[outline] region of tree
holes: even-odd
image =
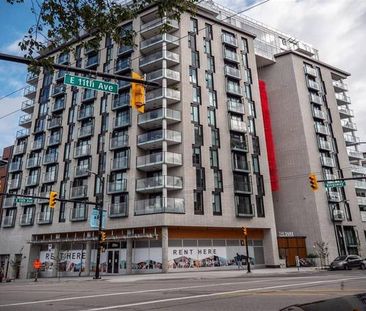
[[[96,39],[81,44],[94,48],[98,48],[100,40],[104,37],[108,35],[118,44],[133,45],[133,39],[136,33],[132,30],[126,31],[121,36],[121,29],[117,26],[126,21],[135,18],[142,9],[149,6],[156,5],[159,17],[163,17],[168,13],[169,17],[179,21],[182,13],[189,12],[194,13],[197,0],[181,0],[177,1],[165,0],[133,0],[128,2],[120,0],[32,0],[32,12],[36,18],[36,23],[30,26],[28,32],[19,44],[21,50],[25,52],[25,57],[32,59],[43,54],[47,51],[62,47],[66,50],[70,50],[72,47],[64,47],[67,42],[80,39],[83,34],[88,33]],[[6,0],[9,4],[13,4],[21,5],[25,0]],[[169,23],[162,25],[162,31],[169,27]]]
[[[320,259],[321,268],[322,268],[328,264],[329,251],[328,247],[328,243],[321,241],[316,241],[313,246],[314,250],[314,251],[318,256]]]

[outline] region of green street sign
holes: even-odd
[[[325,181],[324,184],[325,182],[325,187],[328,188],[341,188],[345,186],[346,184],[346,182],[342,180],[336,180],[334,181]]]
[[[27,198],[23,197],[25,198],[21,197],[19,198],[17,196],[16,200],[16,203],[21,203],[30,204],[34,203],[34,199],[32,198]]]
[[[116,83],[111,83],[100,80],[95,80],[83,77],[75,76],[67,74],[65,74],[64,79],[64,84],[72,85],[73,86],[77,86],[90,89],[112,93],[117,94],[118,92],[118,84]]]

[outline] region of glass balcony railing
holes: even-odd
[[[336,82],[335,80],[332,82],[334,87],[337,89],[339,89],[343,91],[347,91],[348,89],[348,85],[341,80],[337,80]]]
[[[230,119],[230,130],[235,131],[241,132],[245,133],[246,131],[246,125],[244,121]]]
[[[139,62],[139,66],[142,67],[147,66],[145,65],[151,64],[157,61],[161,61],[161,60],[165,59],[170,62],[177,64],[179,64],[180,60],[180,58],[179,54],[171,52],[172,51],[163,50],[165,51],[159,51],[153,54],[148,55],[140,58]]]
[[[321,97],[313,93],[312,92],[309,96],[310,100],[310,102],[321,105],[322,104],[322,100]]]
[[[41,140],[37,140],[32,143],[31,148],[32,151],[42,149],[44,146],[44,139],[39,139]]]
[[[24,143],[25,144],[16,145],[14,146],[13,151],[13,155],[17,155],[24,154],[26,150],[27,145]]]
[[[112,110],[120,108],[123,108],[129,106],[130,102],[130,98],[128,94],[126,95],[124,95],[118,96],[113,99],[112,106]]]
[[[163,78],[164,78],[178,82],[180,81],[180,72],[169,69],[160,69],[149,73],[147,73],[146,78],[148,81],[152,81],[159,80]]]
[[[231,61],[239,63],[239,58],[237,53],[230,50],[224,49],[224,58]]]
[[[27,128],[31,126],[32,120],[32,114],[28,114],[21,116],[19,119],[19,126],[27,127]]]
[[[321,156],[321,162],[323,166],[331,167],[335,167],[335,163],[333,158],[325,156]]]
[[[56,63],[61,64],[67,64],[69,61],[69,54],[60,54],[58,58],[58,62]]]
[[[97,54],[95,55],[90,56],[86,59],[85,68],[88,68],[93,67],[99,65],[99,55]]]
[[[355,180],[355,188],[362,189],[366,190],[366,181]]]
[[[225,65],[225,75],[235,78],[239,79],[241,78],[240,74],[240,70],[236,68],[235,68]]]
[[[131,46],[122,45],[124,46],[120,46],[118,49],[118,56],[120,56],[124,54],[131,53],[133,52],[133,47]]]
[[[65,94],[66,90],[66,85],[62,84],[60,85],[53,85],[52,90],[52,96],[56,96]]]
[[[16,133],[16,137],[17,139],[26,137],[30,135],[30,130],[28,129],[21,129],[23,130],[18,130]]]
[[[88,176],[90,175],[90,171],[91,169],[90,165],[83,165],[79,166],[76,166],[75,169],[75,177],[83,177]]]
[[[70,212],[70,221],[74,222],[79,221],[83,221],[87,220],[88,216],[88,206],[85,204],[81,203],[71,209]]]
[[[184,214],[185,212],[184,199],[180,198],[155,198],[151,199],[141,200],[136,201],[135,208],[135,216],[142,215],[147,215],[161,213],[171,213]]]
[[[239,180],[235,180],[234,183],[234,190],[235,192],[244,193],[251,193],[252,191],[252,186],[250,181],[249,180],[247,181]]]
[[[120,59],[116,61],[115,68],[115,73],[117,73],[126,70],[130,70],[131,68],[131,61],[128,57],[127,59]]]
[[[109,206],[109,217],[113,218],[114,217],[127,217],[128,215],[128,203],[124,202],[120,202],[122,203],[111,203]]]
[[[327,126],[316,123],[315,126],[315,131],[320,134],[326,135],[330,135],[330,132],[328,127]]]
[[[158,176],[154,177],[145,178],[137,179],[136,182],[136,191],[144,192],[148,192],[152,190],[159,190],[159,191],[164,187],[168,189],[169,190],[178,190],[183,188],[183,181],[182,177],[174,176]]]
[[[227,83],[226,86],[226,92],[229,93],[240,96],[242,96],[243,92],[242,94],[242,89],[240,85],[238,84],[231,83]]]
[[[41,157],[31,157],[33,158],[28,158],[26,162],[26,168],[32,168],[40,166],[41,162]]]
[[[178,111],[166,108],[161,108],[155,110],[149,111],[143,114],[139,114],[138,117],[138,124],[140,125],[158,120],[165,119],[179,121],[181,121],[181,115],[180,111]]]
[[[128,135],[121,135],[123,136],[112,137],[110,141],[110,150],[114,150],[120,148],[127,147],[128,145]]]
[[[338,106],[339,113],[342,115],[343,115],[348,118],[351,117],[355,116],[354,115],[353,110],[347,108],[343,106]]]
[[[355,136],[351,134],[344,134],[344,137],[346,144],[350,145],[357,144],[359,141],[360,143],[360,138]]]
[[[337,100],[343,103],[345,103],[350,104],[351,102],[351,101],[350,97],[340,93],[336,93],[335,96]]]
[[[120,157],[122,158],[118,158],[112,159],[111,168],[112,171],[116,170],[120,170],[127,169],[129,166],[129,157]]]
[[[318,139],[318,145],[319,149],[331,151],[333,150],[333,146],[331,142],[329,141],[324,140],[322,139]]]
[[[354,158],[359,159],[363,159],[364,157],[362,152],[355,150],[347,149],[347,152],[348,156]]]
[[[244,114],[245,110],[244,108],[244,104],[241,102],[234,101],[230,100],[228,100],[228,111],[236,113]]]
[[[307,80],[307,84],[308,88],[318,91],[320,90],[320,87],[318,83],[312,80],[308,79]]]
[[[92,118],[94,115],[94,109],[92,105],[91,107],[85,108],[81,108],[78,112],[78,120],[80,120],[88,118]]]
[[[153,29],[163,27],[161,26],[165,23],[168,24],[170,29],[174,30],[178,29],[179,25],[177,20],[166,18],[165,20],[163,19],[155,19],[146,23],[141,24],[140,32],[143,33],[145,32]]]
[[[313,68],[307,65],[305,65],[304,68],[304,70],[307,75],[312,75],[310,76],[316,77],[317,75],[316,69]]]
[[[91,154],[91,145],[87,144],[89,145],[86,145],[76,146],[74,150],[74,158],[84,157],[85,156],[90,156]]]
[[[326,114],[322,111],[317,109],[312,109],[313,113],[313,117],[316,118],[323,120],[327,119],[326,118]]]
[[[248,146],[247,139],[243,140],[242,140],[231,138],[230,141],[231,145],[231,149],[241,151],[247,152],[248,150]]]
[[[115,118],[114,117],[113,123],[113,127],[114,129],[129,126],[131,124],[130,115],[126,115],[122,116],[119,116]]]
[[[366,175],[366,167],[358,165],[355,165],[351,164],[351,168],[352,172],[360,174],[362,174]]]
[[[65,108],[65,98],[57,98],[52,107],[52,112],[60,111],[61,110]]]
[[[137,157],[136,162],[136,167],[138,168],[142,168],[150,166],[159,164],[166,163],[169,165],[178,166],[182,165],[182,154],[170,152],[157,152],[159,153],[148,154],[150,155],[141,156]]]
[[[56,163],[58,160],[58,153],[52,153],[48,154],[45,154],[43,159],[43,163],[44,165]]]
[[[62,118],[60,117],[55,117],[57,118],[53,118],[48,121],[48,129],[54,129],[62,126]]]
[[[33,83],[38,81],[39,75],[36,73],[32,72],[28,72],[26,79],[26,82],[29,83]]]
[[[153,131],[138,135],[138,145],[142,145],[148,143],[154,142],[155,141],[166,140],[174,143],[181,143],[181,133],[176,131],[168,130],[155,130],[157,131]]]
[[[51,224],[53,219],[53,209],[51,209],[41,212],[39,212],[37,218],[37,224]]]
[[[49,171],[51,172],[46,172],[43,177],[43,182],[46,183],[52,183],[57,181],[57,176],[56,171]]]
[[[82,198],[87,197],[88,186],[86,185],[82,185],[84,186],[79,186],[73,187],[71,188],[71,192],[70,197],[73,199],[78,198]]]
[[[120,81],[117,81],[118,87],[120,89],[129,88],[131,86],[131,82],[122,80],[118,80]]]
[[[31,175],[27,177],[26,182],[26,186],[34,186],[38,185],[39,181],[39,176],[38,174],[36,175]]]
[[[345,130],[356,131],[357,129],[357,128],[356,124],[350,121],[345,120],[341,120],[341,124],[344,129]]]
[[[146,93],[146,103],[152,102],[158,100],[160,101],[162,98],[166,98],[171,102],[175,102],[180,101],[181,97],[181,95],[180,91],[168,88],[161,88]]]
[[[22,214],[19,221],[21,221],[18,223],[22,226],[28,226],[33,225],[34,221],[34,213],[32,210],[32,212],[24,214]]]
[[[24,97],[31,98],[33,98],[36,94],[36,87],[32,85],[27,86],[24,90],[24,94],[23,92]]]
[[[357,199],[358,205],[362,205],[365,206],[366,204],[366,197],[362,197],[358,196]]]
[[[61,136],[59,135],[51,135],[50,137],[49,135],[48,142],[48,146],[52,146],[57,145],[61,143]]]
[[[223,33],[222,36],[222,42],[225,44],[232,45],[230,46],[238,47],[238,41],[235,37],[225,33]]]
[[[79,127],[78,138],[88,137],[86,136],[92,136],[94,133],[94,126],[92,125],[88,125],[84,126],[80,128]]]
[[[153,47],[157,44],[161,44],[164,42],[166,42],[168,46],[175,45],[175,46],[179,46],[179,41],[180,39],[178,37],[171,35],[167,33],[162,33],[164,34],[159,34],[152,37],[143,41],[141,41],[140,45],[140,49],[143,50]]]
[[[85,89],[85,91],[83,93],[82,101],[84,102],[88,101],[95,100],[95,99],[97,95],[96,91],[94,90],[89,89]]]
[[[107,193],[110,194],[122,192],[126,192],[127,190],[127,180],[125,179],[118,179],[120,180],[112,181],[108,182],[107,187]]]
[[[21,110],[28,113],[33,112],[34,107],[35,105],[35,101],[33,100],[27,100],[22,102]]]
[[[18,162],[10,162],[8,166],[8,170],[9,172],[13,172],[18,171],[22,169],[22,162],[20,161],[16,161]]]
[[[11,196],[13,197],[5,197],[4,196],[3,203],[2,207],[5,208],[11,208],[16,207],[16,196]]]
[[[19,178],[15,178],[17,179],[12,179],[8,180],[8,189],[11,190],[15,190],[20,188],[21,184],[21,179]]]

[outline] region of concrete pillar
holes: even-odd
[[[91,257],[92,243],[92,241],[87,241],[86,243],[86,247],[85,251],[86,255],[85,260],[85,276],[90,276]]]
[[[168,257],[168,227],[162,227],[161,238],[162,236],[162,272],[166,273],[166,271],[167,273],[169,268]]]
[[[55,257],[54,266],[52,272],[52,277],[57,277],[58,275],[59,266],[60,260],[60,245],[59,243],[55,243],[54,246],[54,259]]]
[[[279,257],[277,240],[276,233],[274,230],[270,229],[264,229],[264,241],[263,239],[264,253],[265,263],[267,267],[278,267],[280,266],[279,261]]]
[[[127,238],[126,253],[126,274],[132,274],[132,251],[133,241],[131,238]],[[129,229],[127,235],[128,236],[132,235],[131,234],[131,232]]]

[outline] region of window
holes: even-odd
[[[199,123],[199,106],[195,105],[191,105],[191,121],[195,123]]]
[[[194,144],[199,146],[203,145],[203,130],[202,125],[196,124],[194,124]]]
[[[250,118],[248,121],[248,132],[253,135],[256,135],[256,131],[254,119]]]
[[[204,52],[209,55],[211,55],[211,41],[209,41],[205,40],[204,43]]]
[[[237,192],[244,192],[251,193],[251,187],[250,178],[248,174],[238,173],[234,173],[234,190]]]
[[[215,68],[214,57],[212,56],[207,56],[207,69],[212,72],[215,72]]]
[[[205,26],[205,39],[208,40],[212,40],[213,38],[212,25],[206,23]]]
[[[257,217],[265,217],[264,205],[263,201],[263,197],[259,196],[256,196],[256,205],[257,213]]]
[[[197,68],[201,67],[200,66],[199,57],[199,52],[197,51],[192,51],[191,54],[192,60],[192,64],[191,62],[192,66],[193,66]]]
[[[248,44],[248,43],[247,39],[243,38],[241,38],[242,48],[243,52],[245,53],[249,53]]]
[[[251,102],[252,98],[251,88],[249,84],[245,84],[244,87],[245,97],[249,100],[250,100]]]
[[[193,18],[191,18],[190,21],[190,32],[197,34],[198,34],[198,23],[197,19]]]
[[[213,128],[211,130],[211,143],[213,147],[220,148],[220,142],[219,129]]]
[[[193,147],[192,149],[193,153],[192,156],[192,160],[193,166],[200,166],[201,164],[201,148],[199,147]]]
[[[248,59],[247,54],[242,54],[242,61],[243,67],[247,68],[249,67],[248,63]]]
[[[215,169],[213,173],[214,173],[214,186],[216,191],[223,191],[222,180],[222,171],[220,170]]]
[[[260,173],[260,171],[259,160],[258,155],[252,155],[253,169],[253,173]]]
[[[216,149],[210,148],[210,162],[211,168],[217,168],[219,165],[218,155],[218,151]]]
[[[235,203],[237,216],[254,216],[251,202],[251,199],[249,195],[235,195]]]
[[[213,74],[209,72],[206,71],[205,76],[206,82],[206,86],[208,89],[212,89],[214,88],[213,79]]]
[[[103,114],[102,117],[101,128],[101,132],[105,132],[108,131],[108,124],[109,118],[108,114]],[[118,118],[123,118],[123,115],[122,117],[117,115]],[[129,116],[128,117],[129,119]]]
[[[201,88],[197,86],[198,87],[193,87],[192,93],[193,95],[193,102],[196,103],[201,104]]]
[[[205,168],[196,168],[196,188],[200,190],[205,190]]]
[[[259,196],[263,196],[265,195],[265,191],[263,177],[262,175],[257,174],[256,176],[257,188],[257,192]]]
[[[192,34],[189,34],[188,37],[188,44],[189,48],[195,51],[197,50],[196,45],[196,36]]]
[[[208,110],[208,125],[211,126],[216,127],[216,119],[215,110],[209,109]]]
[[[222,215],[221,200],[221,195],[220,193],[212,192],[212,201],[213,215]]]
[[[217,100],[216,91],[209,90],[208,93],[209,102],[209,106],[212,107],[217,108]]]
[[[236,170],[247,171],[249,170],[249,166],[246,153],[233,152],[232,154],[233,162],[233,168]]]
[[[253,101],[248,101],[248,115],[249,117],[256,118],[256,114],[255,105]]]
[[[260,155],[260,150],[259,137],[257,136],[252,136],[253,152],[255,154]]]
[[[197,69],[191,66],[189,68],[189,72],[190,82],[193,84],[197,84]]]
[[[203,215],[204,213],[203,197],[203,193],[195,190],[194,193],[194,214],[197,215]]]

